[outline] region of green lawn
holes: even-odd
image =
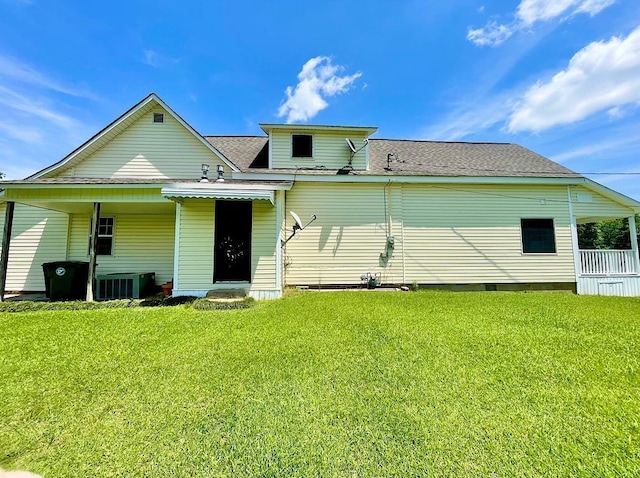
[[[640,300],[539,293],[352,293],[306,293],[236,311],[196,311],[186,306],[3,314],[0,318],[0,468],[31,470],[49,477],[122,476],[541,476],[640,476]]]

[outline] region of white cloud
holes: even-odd
[[[576,160],[581,160],[586,158],[591,159],[603,153],[609,153],[613,156],[624,154],[629,154],[629,149],[636,150],[640,143],[640,135],[632,135],[617,139],[601,141],[560,153],[552,155],[551,159],[560,163],[569,163]]]
[[[299,83],[294,87],[288,86],[285,91],[286,100],[280,107],[278,111],[278,117],[286,116],[287,123],[306,121],[312,118],[319,112],[328,106],[326,99],[348,91],[355,80],[363,75],[360,71],[352,75],[341,76],[337,74],[345,69],[341,66],[332,64],[330,58],[322,56],[318,56],[307,61],[298,75]]]
[[[74,111],[78,104],[83,104],[87,100],[96,100],[95,96],[90,92],[72,84],[65,84],[51,77],[31,66],[18,60],[0,54],[0,134],[0,163],[3,171],[11,179],[22,177],[42,168],[44,160],[53,162],[83,139],[94,129],[88,122],[77,119],[70,112]]]
[[[517,31],[526,30],[537,22],[548,21],[558,18],[563,21],[577,14],[583,13],[593,16],[615,3],[616,0],[522,0],[518,6],[514,15],[515,19],[507,24],[500,24],[494,20],[488,22],[485,27],[477,29],[469,28],[467,36],[468,40],[479,46],[498,46]]]
[[[605,8],[615,3],[615,0],[522,0],[517,9],[516,16],[522,22],[524,26],[529,26],[539,21],[548,21],[565,14],[571,16],[580,13],[584,13],[594,16]]]
[[[159,66],[158,59],[158,55],[155,51],[151,50],[144,50],[143,53],[144,56],[143,63],[149,66],[153,67],[157,67]]]
[[[81,97],[95,99],[91,93],[85,89],[74,86],[64,85],[50,78],[39,72],[30,66],[15,59],[0,54],[0,70],[4,79],[3,84],[7,80],[35,86],[76,97]]]
[[[43,105],[41,101],[20,94],[10,89],[0,85],[0,105],[3,105],[19,113],[44,120],[63,128],[72,128],[75,124],[75,120],[66,115],[55,111]]]
[[[455,109],[445,117],[442,121],[419,132],[419,137],[431,140],[453,141],[457,141],[477,132],[486,130],[499,123],[502,123],[508,115],[510,111],[509,101],[506,95],[485,98],[479,100],[475,103],[463,105]]]
[[[549,82],[539,82],[529,88],[515,107],[507,122],[509,132],[528,131],[541,131],[556,125],[572,123],[583,119],[599,111],[608,110],[615,112],[615,108],[629,104],[640,103],[640,26],[625,38],[613,37],[608,41],[593,42],[574,55],[567,68],[554,75]]]
[[[475,44],[479,46],[496,46],[502,43],[510,37],[511,37],[514,32],[514,27],[500,24],[494,21],[488,23],[485,27],[478,29],[468,29],[467,39]]]
[[[154,68],[161,68],[161,67],[174,65],[180,62],[180,58],[173,58],[162,54],[156,51],[148,49],[144,49],[143,52],[143,56],[142,63]]]

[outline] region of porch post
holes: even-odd
[[[576,217],[575,217],[573,209],[572,193],[571,186],[567,186],[568,196],[568,201],[570,221],[570,226],[572,246],[574,267],[574,271],[576,280],[576,290],[579,294],[578,285],[579,279],[582,270],[577,231]]]
[[[284,208],[284,198],[285,192],[283,191],[275,190],[276,214],[276,224],[275,233],[276,237],[275,244],[276,257],[275,286],[277,291],[282,291],[283,287],[282,272],[283,272],[282,265],[282,257],[284,253],[282,243],[282,232]]]
[[[91,234],[89,244],[89,267],[87,283],[86,301],[90,302],[94,301],[96,262],[96,254],[98,233],[98,229],[100,213],[100,202],[94,202],[93,212],[91,226]]]
[[[628,223],[630,235],[631,244],[633,252],[635,268],[635,273],[640,275],[640,265],[639,248],[638,244],[636,223],[634,214],[628,218]]]
[[[4,300],[6,285],[6,281],[8,265],[9,250],[12,230],[12,226],[15,203],[9,200],[6,204],[5,218],[2,242],[2,248],[0,258],[0,302]]]

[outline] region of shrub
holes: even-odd
[[[197,310],[223,310],[246,309],[252,307],[256,301],[250,297],[245,297],[244,299],[231,301],[212,301],[204,298],[195,300],[192,304],[192,307]]]
[[[164,299],[164,305],[167,306],[173,306],[185,304],[189,304],[193,302],[198,299],[196,296],[178,296],[176,297],[169,297]]]
[[[47,311],[70,310],[90,310],[141,307],[150,307],[173,306],[190,303],[194,301],[197,297],[189,296],[182,296],[163,299],[147,299],[143,300],[135,299],[124,299],[94,302],[78,301],[49,302],[47,301],[12,301],[0,302],[0,312],[16,312]]]
[[[29,301],[8,301],[0,303],[0,312],[18,312],[41,311],[72,310],[90,310],[112,308],[126,308],[138,306],[139,301],[133,300],[124,299],[101,302],[70,301],[61,302]]]

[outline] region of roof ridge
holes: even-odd
[[[215,138],[261,138],[268,139],[268,136],[264,135],[203,135],[203,137],[208,138],[210,137]]]
[[[369,138],[369,142],[380,141],[387,141],[408,142],[429,143],[452,144],[476,144],[499,145],[513,145],[523,147],[517,143],[505,142],[500,142],[478,141],[457,141],[435,140],[408,139],[381,138]]]

